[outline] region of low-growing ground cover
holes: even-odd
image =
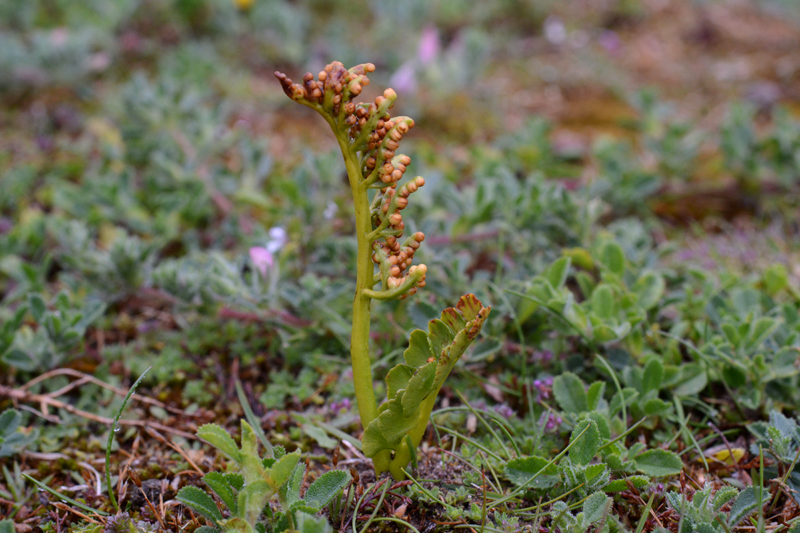
[[[799,11],[791,2],[495,2],[476,10],[459,1],[341,4],[224,1],[0,2],[0,518],[0,531],[456,531],[797,531],[800,526],[800,412],[800,305],[797,227],[800,133],[797,105]],[[336,58],[351,66],[371,61],[378,67],[369,86],[357,79],[361,101],[400,97],[391,113],[415,118],[411,133],[367,123],[360,169],[375,170],[375,212],[364,218],[340,149],[324,120],[289,101],[272,75],[276,67],[298,81]],[[369,327],[358,329],[363,349],[350,346],[355,289],[364,281],[366,259],[377,264],[368,300]],[[367,223],[380,245],[366,255],[358,236]],[[387,403],[365,420],[364,390]],[[492,311],[477,324],[467,293]],[[394,231],[422,237],[393,246]],[[444,346],[461,359],[440,366]],[[332,101],[318,104],[365,121]],[[401,137],[409,162],[394,152]],[[469,349],[458,334],[471,330]]]

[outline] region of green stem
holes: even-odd
[[[418,283],[422,276],[421,271],[416,271],[413,273],[409,273],[403,283],[397,287],[390,289],[378,291],[375,291],[370,288],[364,288],[361,292],[362,297],[369,299],[384,300],[394,300],[406,293]]]
[[[435,403],[438,393],[438,388],[435,393],[431,393],[420,405],[420,413],[416,425],[409,433],[410,440],[415,449],[419,446],[423,437]],[[390,465],[389,469],[393,477],[397,480],[405,479],[405,474],[404,469],[409,463],[411,459],[411,453],[405,439],[396,450],[395,456]]]
[[[357,273],[351,334],[351,360],[356,398],[362,425],[364,429],[378,416],[377,405],[374,392],[369,349],[369,339],[371,311],[370,307],[371,299],[364,293],[373,286],[374,269],[372,259],[372,242],[367,238],[372,230],[368,194],[360,185],[363,178],[357,157],[351,150],[347,140],[342,138],[335,127],[331,124],[343,154],[354,200],[358,251],[357,256]],[[388,451],[384,451],[372,458],[377,475],[387,469],[390,458]]]

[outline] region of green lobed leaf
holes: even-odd
[[[241,447],[240,456],[248,456],[259,457],[258,448],[258,441],[257,434],[247,421],[243,420],[240,421],[241,427]]]
[[[453,332],[457,332],[464,328],[466,324],[466,322],[460,313],[456,309],[452,308],[446,308],[441,315],[441,321],[450,328]]]
[[[405,417],[410,417],[419,409],[419,405],[434,389],[434,381],[436,376],[437,362],[433,361],[417,369],[409,380],[404,393],[401,398],[401,403]]]
[[[452,342],[454,335],[453,331],[443,322],[439,319],[436,319],[429,321],[428,326],[429,331],[428,336],[428,340],[435,359],[439,359],[444,348]]]
[[[375,456],[379,451],[386,449],[393,449],[392,445],[387,441],[380,429],[380,417],[384,415],[382,412],[380,416],[372,421],[365,430],[362,439],[362,451],[366,457],[370,458]],[[402,407],[400,411],[402,414]]]
[[[194,486],[185,486],[176,494],[176,499],[196,512],[206,518],[215,522],[224,519],[212,498],[206,492],[199,488]]]
[[[470,293],[462,296],[459,300],[455,308],[464,318],[468,322],[478,319],[482,322],[486,319],[487,315],[484,311],[490,311],[489,307],[485,308],[475,295]]]
[[[398,391],[402,389],[406,389],[411,378],[414,375],[416,368],[409,365],[399,364],[389,371],[385,379],[387,386],[387,397],[390,399],[394,399]]]
[[[221,427],[215,424],[206,424],[199,427],[196,435],[210,444],[235,461],[240,462],[241,460],[239,449],[234,440],[228,432]]]
[[[410,336],[409,346],[404,353],[404,358],[407,364],[415,369],[428,363],[428,359],[434,357],[429,345],[426,333],[422,330],[413,330]]]
[[[605,463],[601,463],[586,466],[584,473],[584,478],[587,488],[602,488],[608,484],[610,476],[610,471]]]
[[[309,486],[304,498],[305,504],[311,507],[321,510],[341,491],[347,486],[351,479],[350,473],[340,470],[331,470],[322,475]]]
[[[419,408],[408,416],[405,415],[406,411],[400,403],[396,401],[390,401],[388,405],[388,409],[379,415],[377,420],[379,430],[392,449],[399,445],[403,438],[410,430],[414,428],[417,422],[419,414]]]
[[[585,419],[578,422],[573,430],[570,440],[571,447],[569,451],[569,457],[575,464],[586,465],[592,460],[598,451],[602,442],[598,426],[594,420],[589,419]]]
[[[673,475],[677,475],[681,470],[683,465],[679,457],[674,453],[670,451],[661,449],[652,449],[644,452],[633,459],[635,465],[638,471],[652,477],[661,477]]]
[[[379,416],[369,424],[364,433],[362,444],[365,455],[370,458],[383,449],[395,450],[407,434],[419,424],[428,422],[420,420],[420,404],[431,396],[436,394],[456,363],[479,333],[492,308],[483,308],[474,295],[466,295],[460,299],[455,309],[449,308],[442,313],[443,320],[433,320],[429,322],[430,334],[424,339],[418,329],[412,332],[409,346],[404,355],[409,366],[419,363],[418,367],[402,389],[403,381],[409,369],[397,368],[391,370],[387,390],[395,395],[379,406]],[[460,324],[464,319],[468,319],[461,330],[454,334],[447,324]],[[461,321],[451,314],[456,311]]]
[[[762,317],[752,324],[748,337],[748,339],[744,347],[749,352],[761,345],[767,338],[771,336],[780,325],[780,321],[774,318],[768,317]]]

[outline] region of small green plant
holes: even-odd
[[[0,458],[10,456],[20,452],[26,446],[35,440],[38,434],[37,432],[26,434],[18,431],[22,418],[21,414],[17,410],[9,409],[0,413]]]
[[[607,520],[609,512],[611,508],[612,500],[601,492],[595,492],[585,500],[581,511],[575,515],[571,513],[567,504],[562,501],[557,502],[553,504],[553,522],[561,532],[568,533],[582,533],[587,531],[591,528],[599,532],[605,532],[609,530]]]
[[[740,492],[737,488],[725,485],[712,493],[712,483],[707,483],[702,490],[694,492],[693,496],[690,500],[685,493],[673,492],[666,493],[666,498],[671,508],[682,516],[682,524],[680,528],[680,533],[708,532],[724,533],[729,531],[758,509],[758,498],[769,495],[766,491],[750,486]],[[726,514],[722,509],[730,502],[730,511]],[[762,500],[762,504],[767,500]]]
[[[396,153],[400,142],[415,123],[410,117],[391,117],[389,111],[398,96],[393,89],[387,89],[371,103],[357,103],[353,101],[369,83],[368,74],[376,69],[370,62],[346,70],[340,62],[333,62],[320,72],[316,81],[310,72],[304,75],[302,84],[296,84],[283,73],[275,72],[286,94],[293,100],[317,111],[331,127],[343,155],[355,206],[357,245],[357,271],[351,335],[351,355],[356,398],[363,427],[365,452],[371,457],[377,474],[389,470],[400,479],[422,437],[438,392],[455,363],[478,334],[490,311],[472,295],[463,296],[456,308],[444,311],[442,320],[431,321],[429,334],[419,331],[412,332],[410,348],[406,353],[406,365],[399,365],[387,375],[389,399],[379,407],[375,399],[369,351],[371,300],[385,301],[405,298],[424,286],[427,267],[423,264],[412,266],[413,257],[426,236],[418,231],[400,243],[406,225],[400,212],[408,206],[409,196],[426,183],[422,176],[399,184],[411,161],[408,156]],[[382,287],[374,291],[376,283]]]
[[[107,306],[100,302],[86,302],[79,308],[76,301],[62,291],[54,299],[50,309],[43,296],[37,293],[29,293],[27,304],[24,309],[28,310],[38,325],[35,331],[21,322],[23,316],[19,309],[15,315],[14,319],[6,323],[0,333],[0,354],[4,363],[25,371],[53,368],[63,361],[72,350],[81,343],[87,328],[102,316]],[[2,349],[7,342],[12,342],[3,355]]]
[[[302,498],[300,494],[306,470],[298,452],[286,453],[282,446],[267,447],[267,457],[262,458],[259,453],[258,436],[251,426],[243,420],[242,424],[241,447],[237,446],[230,434],[220,426],[209,424],[200,427],[197,433],[199,437],[211,444],[234,462],[238,468],[235,472],[212,472],[204,476],[203,480],[225,506],[231,516],[225,518],[212,497],[200,488],[192,486],[182,487],[176,498],[212,522],[216,527],[208,527],[207,531],[237,532],[242,533],[296,531],[302,533],[325,532],[327,523],[309,516],[321,511],[350,481],[350,474],[340,470],[332,470],[322,475],[309,486]],[[281,510],[277,514],[272,511],[269,502],[277,494]]]
[[[758,447],[762,445],[765,456],[775,460],[773,464],[764,467],[764,474],[769,479],[781,479],[781,485],[787,487],[792,497],[796,502],[800,502],[800,473],[796,468],[800,455],[800,427],[795,420],[791,419],[776,411],[771,411],[768,422],[756,422],[747,427],[756,438],[756,442],[751,445],[751,452],[758,453]]]

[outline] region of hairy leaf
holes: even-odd
[[[243,519],[253,527],[260,516],[264,507],[275,492],[267,481],[256,481],[245,486],[238,496],[238,506],[239,508],[238,517]]]
[[[524,485],[531,488],[548,488],[553,486],[560,481],[560,477],[557,466],[554,464],[545,467],[549,461],[542,457],[534,456],[516,458],[510,461],[506,464],[505,473],[507,478],[513,483],[518,486]]]
[[[228,432],[221,427],[215,424],[206,424],[199,427],[196,435],[210,444],[235,461],[240,462],[241,459],[239,449],[234,440]]]
[[[350,482],[351,478],[350,474],[341,470],[332,470],[325,473],[312,483],[306,492],[304,500],[306,505],[321,510]]]
[[[749,515],[757,511],[759,507],[765,503],[769,499],[763,497],[769,495],[769,491],[765,489],[760,490],[756,487],[752,486],[747,486],[736,498],[731,506],[731,510],[729,516],[728,524],[731,528],[736,526]],[[759,503],[759,493],[761,493],[762,500]]]
[[[570,413],[580,413],[588,410],[588,405],[586,393],[583,382],[574,373],[566,372],[554,378],[553,385],[553,393],[556,400],[564,411]]]
[[[586,526],[597,523],[605,518],[611,506],[611,498],[607,496],[602,492],[598,491],[589,496],[583,505],[583,522]]]
[[[599,449],[602,441],[597,424],[594,420],[588,419],[579,421],[573,430],[570,440],[571,447],[569,451],[569,457],[575,463],[581,465],[587,465],[594,457]]]
[[[203,481],[213,490],[234,516],[238,513],[238,504],[237,499],[232,488],[226,479],[224,475],[218,472],[212,472],[203,476]]]
[[[679,457],[674,453],[670,451],[661,449],[652,449],[644,452],[633,459],[637,469],[640,472],[653,477],[662,477],[672,475],[677,475],[681,470],[683,465]]]
[[[177,500],[186,505],[199,514],[213,521],[222,520],[223,517],[212,498],[206,492],[199,488],[194,486],[186,486],[179,491],[176,497]]]
[[[303,512],[298,512],[296,516],[296,526],[298,533],[332,533],[333,530],[325,518],[321,517],[318,518]]]

